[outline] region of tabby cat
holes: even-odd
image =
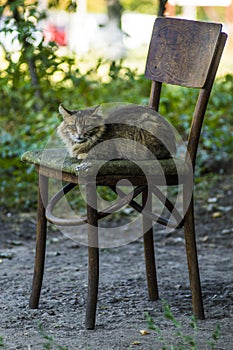
[[[101,159],[131,159],[140,160],[158,158],[170,158],[176,151],[176,142],[173,130],[169,123],[160,115],[149,107],[138,106],[132,105],[119,105],[104,112],[101,106],[80,110],[69,110],[60,104],[59,111],[63,117],[63,121],[58,128],[58,134],[66,146],[71,157],[80,159],[84,159],[88,153],[88,158]]]

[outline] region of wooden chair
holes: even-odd
[[[162,83],[200,89],[194,112],[187,145],[187,157],[180,163],[174,163],[173,159],[159,160],[159,164],[163,171],[167,186],[172,186],[182,183],[184,188],[183,200],[187,207],[184,217],[180,220],[179,215],[174,210],[174,205],[159,192],[157,187],[161,182],[161,174],[156,171],[156,161],[145,161],[143,167],[149,169],[152,186],[149,191],[146,176],[133,164],[126,160],[118,160],[110,161],[102,167],[95,180],[90,175],[80,177],[79,165],[80,161],[70,158],[66,158],[65,162],[60,150],[42,150],[26,152],[22,157],[23,161],[34,164],[39,174],[38,216],[34,275],[30,303],[30,308],[38,308],[43,276],[46,244],[46,233],[47,219],[59,225],[63,225],[88,223],[88,253],[89,257],[88,280],[88,298],[86,312],[86,325],[87,329],[93,329],[95,325],[99,272],[98,221],[108,214],[97,210],[96,186],[108,186],[114,190],[117,182],[121,179],[127,179],[136,187],[133,194],[133,198],[142,193],[142,204],[138,204],[135,200],[121,192],[119,203],[115,209],[129,202],[132,207],[143,214],[143,224],[145,257],[149,298],[157,301],[158,296],[153,237],[153,220],[165,225],[176,227],[184,226],[184,232],[194,316],[203,320],[204,315],[195,238],[194,209],[191,178],[194,172],[198,144],[203,120],[210,94],[227,36],[222,30],[222,24],[200,22],[181,19],[159,17],[155,21],[147,59],[145,76],[152,81],[149,107],[158,112],[159,107]],[[56,218],[52,213],[53,208],[63,195],[69,191],[80,182],[86,186],[87,214],[86,218],[74,221]],[[163,218],[152,212],[151,199],[153,192],[160,200],[164,200],[164,205],[175,217],[175,222]],[[49,178],[61,179],[68,184],[48,202],[48,182]],[[191,192],[191,200],[187,202]],[[191,164],[187,161],[191,159]]]

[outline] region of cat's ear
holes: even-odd
[[[100,107],[99,109],[100,105],[96,105],[98,106],[93,107],[90,109],[92,118],[98,120],[102,119],[103,116]]]
[[[100,105],[98,105],[94,107],[93,106],[92,111],[93,113],[97,111],[99,109]]]
[[[62,115],[64,119],[69,118],[71,115],[71,111],[70,111],[67,109],[61,104],[58,109],[60,114]]]

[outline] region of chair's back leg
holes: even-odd
[[[45,208],[47,204],[48,198],[48,178],[42,175],[39,175],[38,197],[37,218],[36,244],[36,248],[34,268],[34,272],[32,288],[29,304],[29,307],[33,309],[38,307],[41,289],[43,278],[45,257],[46,245],[47,221],[45,214]]]
[[[195,231],[194,215],[193,198],[192,198],[187,211],[185,215],[184,224],[184,231],[185,237],[186,251],[188,266],[190,283],[190,287],[192,295],[192,303],[194,316],[200,319],[204,319],[204,312],[202,296],[200,279],[198,261],[196,244]]]
[[[150,300],[158,300],[159,297],[157,281],[156,268],[154,248],[153,229],[152,220],[147,217],[143,216],[143,226],[144,250],[146,270],[148,289],[148,293]],[[142,194],[142,202],[144,207],[146,205],[147,210],[151,211],[152,203],[152,193],[147,193],[148,187],[147,187]]]
[[[97,198],[96,189],[95,185],[87,185],[86,188],[87,213],[88,231],[88,292],[86,314],[86,320],[85,324],[87,329],[95,329],[96,311],[98,293],[99,273],[99,259],[98,236],[98,221],[97,202]]]

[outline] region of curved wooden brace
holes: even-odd
[[[58,226],[78,226],[87,223],[87,217],[70,219],[56,217],[52,212],[57,203],[61,200],[62,197],[74,188],[77,184],[70,183],[66,185],[51,198],[46,208],[46,216],[47,220]],[[120,209],[124,206],[128,204],[145,189],[145,186],[138,186],[126,196],[125,192],[123,197],[116,203],[111,205],[104,210],[98,213],[98,220],[99,220],[107,216]]]
[[[78,185],[73,183],[68,183],[50,199],[47,205],[45,214],[48,221],[56,225],[61,226],[68,226],[81,225],[87,223],[87,219],[86,217],[82,218],[71,219],[59,218],[55,216],[52,212],[57,203],[61,200],[63,196],[69,192],[75,187]]]
[[[180,214],[174,206],[169,200],[166,196],[164,196],[157,186],[153,186],[152,191],[157,198],[162,202],[167,209],[174,217],[176,221],[170,220],[163,217],[146,209],[135,201],[133,199],[145,190],[146,186],[138,186],[132,191],[128,194],[125,194],[119,187],[116,191],[116,188],[112,186],[110,188],[122,198],[116,203],[111,205],[104,210],[98,213],[98,220],[99,220],[107,216],[120,209],[127,204],[140,213],[158,223],[171,228],[181,228],[183,225],[183,220]],[[46,216],[47,220],[58,226],[78,226],[87,223],[87,218],[86,216],[82,218],[80,217],[72,219],[60,218],[54,215],[52,212],[54,208],[64,195],[71,191],[77,184],[69,183],[66,185],[52,197],[48,204],[46,208]]]

